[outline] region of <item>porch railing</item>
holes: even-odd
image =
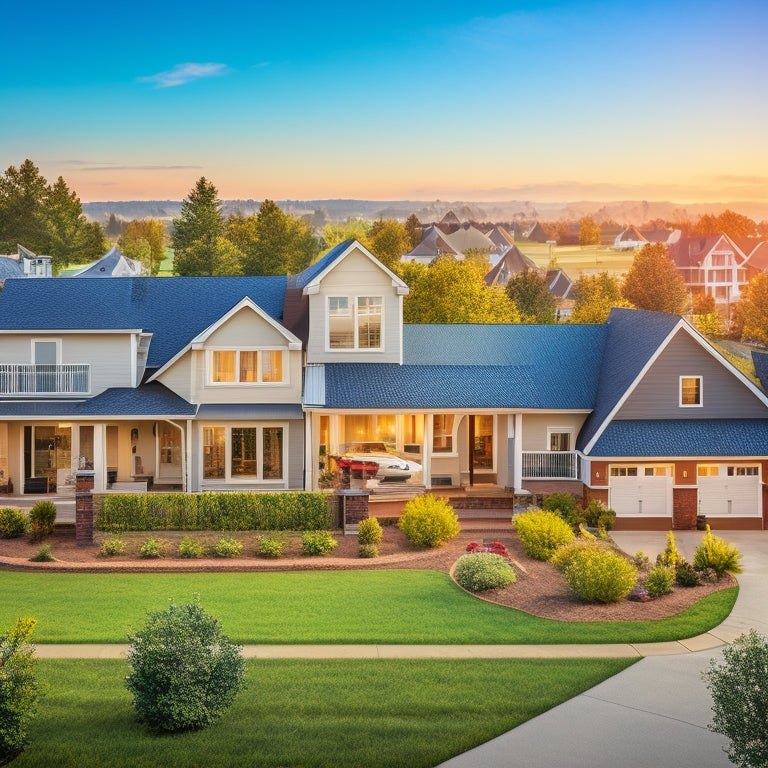
[[[0,364],[0,394],[87,394],[90,390],[90,364],[64,364],[60,365],[50,364],[39,365],[27,364]]]
[[[578,462],[576,452],[568,451],[522,451],[522,478],[527,479],[578,479]]]

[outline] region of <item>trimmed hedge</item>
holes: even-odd
[[[166,530],[218,530],[225,531],[248,530],[322,530],[332,528],[332,517],[326,496],[320,493],[296,492],[263,493],[257,492],[206,492],[198,494],[165,493],[157,494],[110,494],[99,497],[101,502],[96,522],[96,529],[110,532]]]

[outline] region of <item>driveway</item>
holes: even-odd
[[[711,699],[700,676],[712,658],[721,658],[721,650],[715,649],[679,655],[650,656],[599,685],[489,742],[440,764],[439,768],[550,768],[560,766],[571,768],[647,768],[651,766],[673,766],[677,768],[726,768],[732,765],[722,750],[725,738],[708,730],[707,725],[711,718]],[[768,602],[764,597],[768,581],[768,531],[724,531],[721,536],[736,546],[743,554],[739,596],[731,614],[725,622],[708,633],[728,644],[752,627],[768,636]],[[666,532],[614,532],[612,537],[623,550],[632,554],[642,549],[653,560],[666,544]],[[689,561],[702,536],[702,532],[676,532],[675,537],[680,551]]]

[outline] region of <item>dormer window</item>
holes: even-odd
[[[698,407],[702,406],[702,376],[680,376],[680,396],[679,403],[681,407]]]
[[[330,296],[328,300],[328,349],[356,349],[377,350],[382,348],[382,328],[383,300],[381,296],[369,296],[347,297]]]
[[[209,360],[209,382],[213,384],[267,384],[284,382],[283,350],[211,350]]]

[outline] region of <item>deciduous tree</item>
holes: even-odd
[[[421,242],[423,230],[421,223],[415,213],[413,213],[405,220],[405,227],[410,243],[410,251]]]
[[[725,234],[731,237],[751,237],[758,234],[757,225],[752,219],[728,209],[718,216],[710,214],[704,214],[699,220],[695,228],[697,233],[706,236]]]
[[[326,224],[323,228],[323,240],[327,249],[330,249],[342,242],[349,239],[355,239],[368,249],[369,245],[367,234],[371,226],[371,224],[361,219],[352,219],[342,224]]]
[[[395,269],[400,260],[401,256],[411,250],[410,239],[404,225],[394,220],[376,221],[368,232],[369,249],[373,255],[386,266],[391,269]]]
[[[145,219],[143,220],[132,220],[126,224],[122,234],[118,240],[118,246],[127,257],[141,261],[149,274],[156,275],[165,256],[165,249],[166,229],[162,222],[154,219]]]
[[[583,246],[600,244],[601,240],[601,228],[591,217],[587,216],[579,220],[579,244]]]
[[[622,292],[624,298],[637,308],[678,314],[684,312],[688,305],[688,293],[683,279],[667,252],[666,246],[662,243],[650,243],[642,247],[636,255],[623,283]]]
[[[768,273],[763,272],[754,277],[742,292],[741,297],[736,309],[743,338],[750,340],[756,340],[768,345]]]
[[[575,301],[571,319],[572,323],[600,324],[605,322],[612,308],[618,306],[626,306],[626,302],[622,296],[620,282],[614,277],[605,272],[597,275],[582,275],[574,284],[573,292]]]
[[[556,322],[556,301],[550,292],[546,279],[534,270],[527,270],[512,278],[506,285],[507,294],[514,304],[519,312],[523,323],[551,324]]]

